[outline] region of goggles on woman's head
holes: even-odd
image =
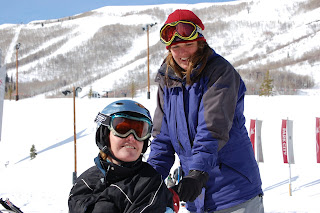
[[[160,41],[168,46],[171,45],[175,38],[177,37],[183,40],[190,40],[190,41],[195,39],[198,38],[199,33],[202,34],[202,29],[197,25],[192,22],[188,21],[176,21],[178,22],[169,23],[163,26],[160,31]]]
[[[111,132],[116,136],[123,138],[124,138],[128,137],[131,133],[134,135],[135,139],[139,141],[143,141],[147,139],[151,136],[152,126],[151,122],[146,118],[142,117],[136,117],[125,114],[119,113],[109,116],[99,113],[96,119],[96,121],[108,127]]]

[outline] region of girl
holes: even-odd
[[[148,146],[148,142],[151,135],[152,125],[151,117],[148,110],[140,104],[134,101],[128,100],[119,100],[108,105],[97,116],[95,120],[98,125],[96,133],[96,143],[100,150],[99,156],[94,159],[96,165],[87,170],[79,177],[71,190],[68,203],[70,213],[103,213],[108,212],[117,213],[150,212],[173,212],[173,195],[168,189],[164,183],[161,176],[148,164],[142,161],[142,156]],[[175,210],[177,211],[178,203]]]
[[[203,34],[204,26],[202,22],[191,10],[177,10],[169,15],[160,32],[160,38],[168,50],[168,55],[159,70],[156,79],[159,84],[158,89],[158,101],[154,116],[154,127],[153,134],[154,138],[151,144],[151,150],[148,161],[163,177],[167,176],[174,162],[176,153],[179,157],[182,168],[185,175],[175,189],[178,193],[180,200],[187,201],[187,209],[192,212],[220,212],[263,213],[261,181],[258,167],[254,155],[251,143],[245,126],[244,107],[244,98],[246,89],[243,81],[231,64],[209,47]]]

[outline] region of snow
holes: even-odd
[[[0,144],[0,198],[8,198],[25,212],[32,213],[53,212],[68,212],[67,201],[69,192],[72,186],[72,174],[75,168],[74,155],[73,124],[73,98],[51,99],[38,98],[34,98],[16,101],[5,100],[3,121],[2,138]],[[259,163],[260,170],[263,183],[265,212],[304,212],[313,213],[320,212],[320,207],[317,202],[320,198],[320,164],[316,164],[315,117],[320,117],[318,108],[320,101],[319,96],[307,95],[299,96],[277,96],[271,97],[245,96],[245,115],[247,119],[247,129],[251,119],[258,119],[263,121],[262,128],[262,143],[264,159],[264,163]],[[77,170],[78,176],[93,164],[93,158],[99,153],[94,141],[95,125],[93,121],[97,113],[110,103],[117,99],[111,98],[96,99],[76,98],[76,132]],[[283,164],[280,133],[281,127],[281,119],[288,119],[293,120],[293,139],[295,159],[296,163],[291,165],[292,196],[289,196],[289,169],[288,164]],[[155,89],[153,87],[151,94],[151,99],[146,99],[146,94],[140,94],[141,98],[134,98],[153,112],[156,105]],[[29,156],[32,143],[36,147],[38,154],[35,159],[30,160]],[[181,212],[187,212],[182,207]]]

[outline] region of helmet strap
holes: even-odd
[[[111,152],[109,147],[105,146],[101,149],[102,152],[106,154],[106,155],[111,157],[113,159],[117,161],[122,164],[127,162],[121,160],[114,156],[112,152]]]
[[[103,129],[105,129],[100,127],[100,135],[99,133],[100,138],[98,139],[100,139],[100,143],[98,143],[97,143],[100,150],[108,156],[122,164],[122,163],[126,163],[125,162],[115,157],[111,151],[109,147],[110,145],[109,136],[104,134]],[[101,143],[102,141],[105,141],[104,146]]]

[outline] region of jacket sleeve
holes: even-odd
[[[154,124],[153,131],[153,140],[151,143],[150,148],[151,150],[147,161],[157,172],[161,174],[163,179],[167,177],[173,164],[175,160],[174,150],[171,141],[168,131],[168,127],[166,119],[164,112],[163,89],[160,83],[158,87],[157,100],[157,106],[154,114],[153,123]],[[157,78],[161,78],[158,75]]]
[[[69,209],[69,213],[85,213],[92,212],[92,209],[97,199],[97,195],[98,194],[94,193],[96,186],[99,180],[100,182],[99,178],[96,178],[99,171],[92,167],[85,172],[80,176],[78,177],[76,182],[74,186],[72,188],[69,195],[68,203]]]
[[[199,109],[197,132],[192,150],[192,162],[189,169],[192,170],[196,170],[205,171],[211,169],[208,167],[213,167],[216,162],[218,151],[226,144],[229,139],[229,132],[233,124],[234,117],[238,98],[238,94],[240,82],[240,77],[231,64],[221,57],[209,67],[210,72],[208,78],[207,89],[202,98]],[[204,165],[210,166],[204,168]]]
[[[152,212],[156,213],[158,212],[164,213],[167,207],[173,209],[173,195],[168,189],[161,177],[150,165],[146,165],[138,176],[132,178],[131,180],[133,184],[131,185],[132,189],[131,188],[132,194],[132,202],[129,208],[126,208],[125,212],[131,213],[140,212]]]

